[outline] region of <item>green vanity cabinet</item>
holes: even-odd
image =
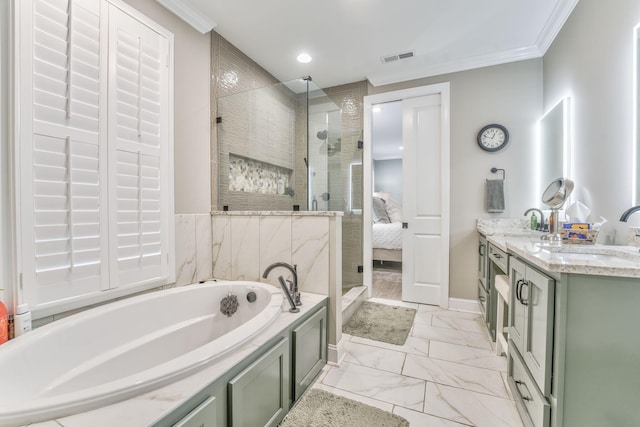
[[[231,380],[228,385],[229,413],[228,417],[230,426],[237,427],[277,426],[284,417],[291,404],[290,395],[290,383],[289,344],[288,339],[284,338],[272,348]]]
[[[525,427],[640,427],[640,341],[638,331],[640,327],[640,278],[608,276],[589,274],[546,272],[535,264],[516,255],[511,255],[509,264],[511,288],[508,369],[508,382]]]
[[[314,379],[326,363],[327,359],[327,318],[326,309],[323,308],[316,313],[299,326],[293,329],[292,335],[294,351],[293,364],[294,381],[293,384],[293,400],[297,401],[308,387],[312,384]]]

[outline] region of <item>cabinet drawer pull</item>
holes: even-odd
[[[527,392],[527,394],[530,394],[527,385],[523,381],[517,380],[515,382],[517,387],[518,393],[523,401],[533,401],[533,399],[531,397],[523,395],[520,391],[520,386],[524,386]]]
[[[501,259],[502,257],[502,255],[498,253],[493,253],[494,257],[498,259]]]

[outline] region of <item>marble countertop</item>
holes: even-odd
[[[336,217],[344,216],[344,212],[340,211],[213,211],[209,214],[213,216],[313,216]]]
[[[242,346],[236,351],[188,377],[165,386],[127,400],[93,410],[53,420],[33,424],[29,427],[82,427],[86,426],[99,427],[152,425],[176,409],[193,395],[221,376],[235,365],[285,329],[292,323],[324,301],[327,297],[323,295],[302,292],[301,297],[303,303],[299,313],[288,313],[288,301],[283,301],[283,310],[276,320],[253,340]]]

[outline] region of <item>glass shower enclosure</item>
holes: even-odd
[[[333,89],[322,90],[308,77],[218,98],[217,104],[218,210],[241,211],[290,211],[295,210],[342,211],[342,242],[343,290],[362,284],[361,266],[362,262],[362,151],[360,142],[362,138],[360,121],[353,118],[359,101],[351,98],[345,100],[344,95]]]

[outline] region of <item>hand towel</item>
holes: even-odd
[[[486,182],[487,208],[488,213],[503,213],[505,210],[504,181],[504,179],[487,179]]]

